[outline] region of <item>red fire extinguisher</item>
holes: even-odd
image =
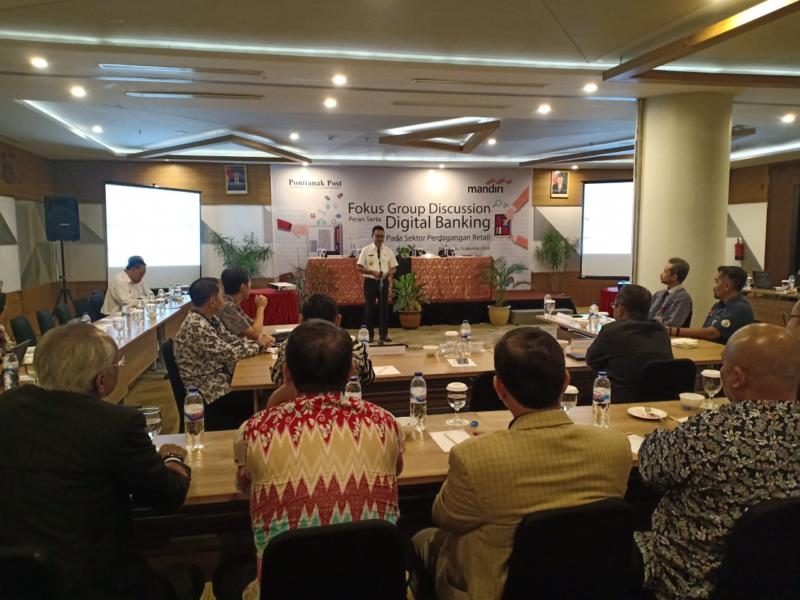
[[[737,238],[735,245],[735,260],[744,260],[745,247],[743,242],[741,238]]]

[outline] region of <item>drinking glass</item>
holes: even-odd
[[[157,316],[157,311],[155,303],[148,302],[146,305],[146,313],[149,320],[155,320]]]
[[[117,336],[120,341],[123,336],[123,331],[125,327],[125,319],[121,317],[114,317],[112,321],[112,325],[117,332]]]
[[[703,384],[703,388],[709,399],[704,401],[698,406],[702,409],[716,409],[717,405],[713,402],[712,398],[720,391],[722,386],[720,373],[718,370],[706,369],[701,372]]]
[[[562,410],[567,413],[577,405],[579,392],[575,386],[569,385],[562,394],[560,404]]]
[[[556,303],[552,298],[550,294],[546,294],[544,298],[544,312],[547,317],[551,317],[555,311]]]
[[[789,280],[787,279],[785,280],[781,280],[781,287],[784,293],[788,292],[789,290]]]
[[[470,423],[466,420],[459,417],[459,411],[466,405],[468,388],[466,384],[459,382],[452,382],[446,386],[448,404],[455,412],[455,416],[446,421],[447,425],[454,427],[465,427]]]
[[[163,299],[165,295],[165,291],[163,288],[159,288],[158,290],[157,297]]]
[[[141,407],[141,411],[145,417],[146,425],[146,430],[152,442],[156,436],[160,434],[162,427],[162,416],[159,407]]]

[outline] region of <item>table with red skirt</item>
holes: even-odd
[[[248,298],[243,301],[241,306],[245,313],[251,317],[255,317],[256,311],[255,296],[260,295],[267,297],[268,303],[264,313],[264,325],[270,325],[291,324],[299,322],[298,299],[296,290],[289,290],[281,291],[270,288],[259,288],[257,289],[252,289]]]

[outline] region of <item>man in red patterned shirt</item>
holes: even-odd
[[[301,324],[290,334],[286,346],[286,361],[283,368],[284,381],[293,383],[298,395],[295,399],[256,414],[240,427],[234,445],[235,460],[238,466],[237,486],[250,495],[250,513],[258,560],[257,573],[260,578],[263,549],[277,535],[291,529],[380,518],[396,524],[398,516],[397,476],[402,470],[402,438],[395,420],[389,412],[371,403],[344,395],[343,390],[352,367],[352,340],[347,332],[326,321],[312,319]],[[258,579],[246,588],[243,598],[259,598]]]

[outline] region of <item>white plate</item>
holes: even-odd
[[[659,420],[667,418],[668,414],[662,410],[655,408],[647,408],[647,413],[644,406],[638,406],[627,409],[627,413],[634,417],[647,420]]]

